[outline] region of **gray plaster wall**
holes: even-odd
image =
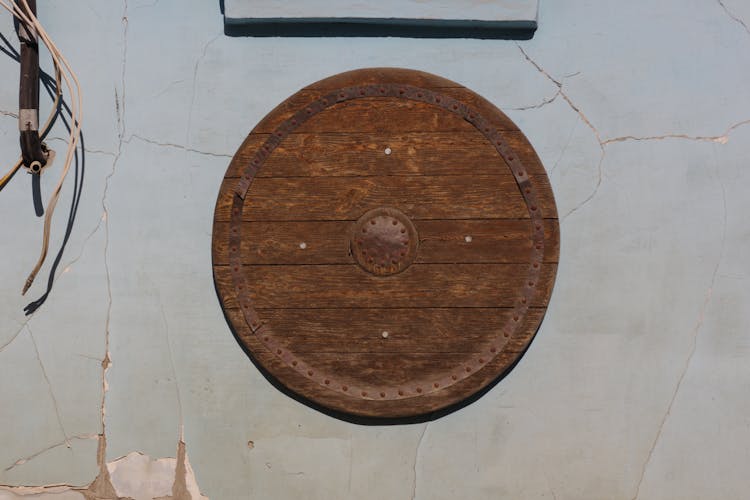
[[[97,498],[326,499],[661,499],[745,499],[750,488],[750,296],[748,286],[750,143],[750,6],[745,0],[547,0],[540,5],[539,30],[531,41],[225,38],[217,2],[206,0],[40,1],[40,16],[80,76],[84,91],[87,168],[79,215],[52,297],[34,316],[24,317],[20,289],[37,256],[42,228],[31,207],[28,178],[22,173],[0,196],[0,498]],[[528,136],[549,171],[561,218],[561,264],[549,311],[530,350],[511,374],[476,403],[429,424],[365,427],[334,420],[282,395],[259,374],[233,339],[215,296],[210,266],[211,223],[216,195],[229,159],[253,125],[277,104],[303,85],[342,71],[367,66],[409,67],[436,73],[474,89],[504,109]],[[0,55],[0,150],[8,167],[17,156],[17,64]],[[0,32],[14,40],[10,17],[0,16]],[[63,209],[52,231],[54,242],[62,238]],[[60,166],[42,179],[48,194]],[[70,203],[70,187],[59,205]]]

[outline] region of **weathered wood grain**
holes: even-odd
[[[291,391],[325,407],[355,415],[382,417],[414,416],[456,404],[490,384],[516,362],[534,336],[545,313],[555,277],[559,251],[559,230],[554,199],[546,173],[530,142],[504,114],[485,99],[453,82],[425,73],[384,68],[340,74],[307,87],[277,107],[248,136],[229,165],[216,205],[212,251],[216,286],[224,311],[237,337],[261,368]],[[535,221],[509,166],[483,133],[463,117],[437,105],[391,97],[368,97],[335,104],[316,114],[284,138],[256,174],[244,199],[239,263],[250,300],[261,325],[258,333],[251,332],[239,310],[229,266],[230,210],[238,180],[259,149],[280,124],[314,100],[343,87],[394,83],[431,89],[459,100],[488,121],[487,131],[496,128],[534,187]],[[349,255],[351,225],[369,209],[391,206],[403,212],[415,225],[420,247],[413,264],[400,273],[381,278],[365,271]],[[327,375],[367,387],[411,386],[409,397],[378,400],[332,390],[306,370],[298,371],[276,356],[286,352]],[[545,250],[538,276],[530,272],[532,228],[537,222],[545,225]],[[451,379],[450,372],[472,362],[471,375],[428,394],[415,395],[413,385]],[[508,320],[518,327],[508,339],[499,333]],[[260,339],[271,336],[276,344],[272,353]],[[489,341],[500,350],[484,358]],[[537,292],[527,300],[523,293],[531,288]]]
[[[513,315],[512,309],[492,308],[396,308],[350,309],[344,308],[308,310],[309,309],[258,309],[262,323],[273,329],[283,348],[298,354],[309,353],[323,353],[358,354],[375,353],[399,356],[404,353],[481,353],[480,347],[501,337],[501,328]],[[521,326],[524,329],[539,323],[545,309],[531,309]],[[233,323],[244,321],[240,309],[228,309],[228,313]]]
[[[419,236],[419,248],[415,263],[528,263],[533,241],[529,237],[530,226],[527,220],[498,219],[494,220],[419,220],[414,222]],[[350,221],[255,221],[242,224],[242,234],[249,235],[242,240],[241,251],[243,264],[349,264],[355,262],[349,251],[349,232],[354,223]],[[217,265],[229,265],[229,222],[217,222],[214,226],[213,262]],[[545,223],[545,262],[557,262],[559,251],[559,238],[556,221],[548,219]]]
[[[413,220],[434,219],[466,219],[529,218],[528,209],[514,180],[509,176],[422,176],[396,177],[390,176],[356,177],[272,178],[255,178],[247,194],[242,216],[244,220],[355,220],[368,210],[378,207],[397,207]],[[236,179],[225,179],[216,208],[215,221],[230,221]],[[541,196],[538,202],[541,213],[554,212],[554,199],[549,196]]]
[[[449,112],[436,105],[414,100],[397,99],[386,97],[364,97],[338,103],[315,115],[297,129],[297,134],[313,131],[317,133],[335,132],[346,133],[379,132],[386,131],[394,133],[428,131],[444,132],[449,131],[472,131],[477,129],[457,114]],[[328,92],[313,90],[303,90],[288,99],[263,119],[253,130],[255,134],[272,133],[285,121],[290,119],[296,112],[325,96]],[[504,114],[497,115],[486,100],[463,88],[443,88],[440,92],[457,100],[475,110],[497,129],[503,131],[518,130],[514,123]]]
[[[358,265],[269,265],[245,266],[244,271],[255,308],[403,307],[510,307],[516,304],[527,281],[528,265],[514,264],[414,264],[401,273],[382,279],[364,271]],[[541,271],[541,279],[535,286],[539,292],[529,305],[546,306],[556,268],[556,264],[546,264]],[[229,267],[214,266],[215,278],[221,289],[233,290]],[[226,294],[224,307],[238,307],[233,295]]]
[[[370,68],[365,72],[358,70],[354,70],[337,74],[306,86],[304,90],[325,90],[330,91],[353,86],[381,84],[396,84],[401,83],[431,89],[450,87],[464,88],[459,84],[439,76],[416,70],[384,67],[382,68]]]
[[[258,177],[370,176],[375,175],[506,175],[509,168],[492,144],[483,135],[475,132],[441,132],[322,134],[292,134],[284,139],[258,172]],[[269,135],[250,135],[243,150],[247,155],[238,157],[231,165],[225,177],[239,177]],[[519,155],[525,169],[531,173],[545,173],[535,155]],[[519,144],[524,137],[518,132],[506,132],[505,137],[510,144]]]

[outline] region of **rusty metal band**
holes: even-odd
[[[360,399],[383,401],[424,396],[452,385],[472,376],[504,352],[520,352],[526,345],[515,345],[512,341],[538,293],[537,286],[543,264],[545,242],[544,223],[536,190],[523,163],[491,121],[461,101],[441,93],[408,85],[384,84],[348,87],[329,93],[311,102],[278,126],[245,167],[234,189],[229,238],[229,261],[238,304],[251,331],[265,348],[288,367],[307,379],[336,392]],[[385,97],[412,100],[436,106],[460,116],[474,126],[493,146],[508,166],[526,203],[531,222],[530,235],[532,246],[528,270],[522,292],[517,299],[508,319],[495,338],[481,347],[467,362],[455,368],[450,374],[437,379],[416,380],[409,384],[385,390],[381,387],[371,386],[352,380],[342,380],[330,374],[322,373],[298,357],[275,338],[271,326],[262,322],[253,305],[241,262],[241,230],[244,199],[257,172],[278,145],[301,125],[320,112],[339,103],[362,98]]]

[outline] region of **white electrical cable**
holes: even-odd
[[[21,7],[14,3],[11,7],[6,4],[4,0],[0,0],[0,5],[11,13],[29,28],[33,28],[49,51],[54,61],[59,94],[61,84],[60,77],[61,75],[71,96],[71,127],[66,157],[60,178],[50,197],[45,215],[42,250],[37,263],[27,279],[21,294],[25,294],[31,285],[44,262],[48,251],[52,216],[57,203],[62,186],[72,163],[80,136],[82,112],[82,101],[79,81],[68,62],[54,43],[29,7],[27,0],[20,0]],[[53,113],[48,120],[45,129],[51,124],[55,109],[53,109]]]

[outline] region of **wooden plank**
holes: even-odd
[[[416,70],[385,67],[378,68],[368,68],[367,71],[354,70],[337,74],[306,86],[304,90],[311,90],[330,91],[353,86],[381,84],[405,84],[430,89],[438,89],[454,87],[463,88],[460,84],[439,76]]]
[[[502,338],[501,329],[513,314],[513,309],[486,308],[373,309],[259,309],[259,313],[262,323],[270,327],[283,349],[299,354],[308,353],[389,353],[396,356],[402,353],[480,353],[483,346]],[[539,324],[544,313],[544,309],[530,309],[519,329],[524,330]],[[233,309],[227,311],[234,324],[244,321],[240,310]],[[381,335],[387,331],[387,338]]]
[[[337,103],[318,113],[296,129],[295,133],[357,133],[388,132],[393,133],[435,131],[441,132],[452,131],[476,131],[475,127],[458,115],[435,105],[417,101],[387,97],[365,97]],[[278,106],[253,129],[253,133],[273,133],[280,124],[289,119],[298,111],[324,96],[329,91],[311,90],[302,90]],[[512,121],[483,98],[463,88],[448,88],[440,90],[444,94],[454,98],[475,109],[500,131],[513,131],[518,129]]]
[[[529,266],[514,264],[414,264],[401,273],[387,278],[380,278],[366,272],[356,265],[269,265],[247,266],[243,269],[254,306],[258,308],[290,308],[381,307],[385,308],[416,307],[511,307],[519,300],[520,292],[526,285]],[[546,306],[556,270],[556,264],[544,264],[539,282],[534,284],[538,292],[530,306]],[[214,266],[215,281],[221,290],[234,290],[228,266]],[[233,294],[226,294],[224,308],[239,307]]]
[[[421,220],[415,222],[420,242],[416,262],[421,263],[527,263],[533,246],[530,237],[531,226],[529,220]],[[243,238],[241,248],[243,264],[348,264],[355,263],[349,252],[351,221],[257,221],[243,223]],[[214,229],[214,265],[225,265],[229,264],[229,222],[216,222]],[[545,220],[546,237],[545,262],[556,262],[559,252],[558,223],[553,220]]]
[[[259,170],[257,177],[318,177],[390,175],[394,176],[411,175],[507,175],[510,169],[495,148],[483,135],[473,132],[414,132],[403,134],[382,133],[334,134],[293,134],[285,138]],[[243,154],[230,164],[226,177],[240,177],[258,149],[263,145],[269,135],[253,135],[240,150]],[[517,147],[521,137],[518,132],[506,132],[505,138],[513,149],[517,151],[526,171],[532,173],[544,173],[543,167],[531,150]],[[532,155],[521,153],[531,151]]]
[[[247,195],[243,211],[243,220],[356,220],[366,211],[375,207],[386,206],[398,208],[413,220],[428,219],[529,218],[528,210],[514,179],[508,175],[503,177],[493,176],[419,176],[403,177],[379,176],[375,177],[297,178],[255,178]],[[225,179],[214,216],[217,221],[229,221],[236,179]],[[554,206],[554,200],[541,191],[538,204],[543,216]]]

